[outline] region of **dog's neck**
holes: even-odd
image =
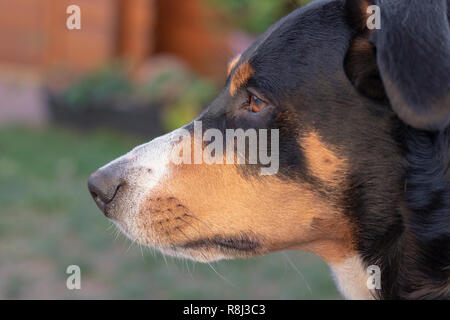
[[[364,259],[362,263],[353,258],[339,265],[332,266],[337,281],[345,297],[358,299],[367,296],[368,289],[364,288],[367,278],[363,266],[374,265],[380,269],[381,277],[381,290],[377,290],[375,297],[383,299],[448,299],[450,295],[450,270],[447,265],[450,258],[449,244],[449,229],[444,227],[449,224],[450,186],[447,179],[449,165],[450,131],[430,134],[409,129],[404,132],[404,140],[400,142],[405,146],[405,170],[401,198],[391,188],[398,184],[381,182],[384,187],[382,192],[371,192],[370,185],[363,185],[364,192],[358,203],[379,204],[378,206],[364,206],[355,212],[355,221],[359,221],[358,251]],[[365,276],[366,281],[361,280],[361,275]],[[391,196],[385,192],[392,192]]]
[[[367,284],[370,275],[367,273],[359,256],[355,256],[347,259],[343,262],[330,265],[334,279],[339,290],[345,299],[358,300],[369,300],[374,299],[374,295],[368,287]]]

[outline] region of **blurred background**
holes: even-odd
[[[171,259],[132,243],[119,234],[96,207],[87,190],[86,181],[91,172],[137,145],[192,120],[216,95],[225,81],[227,61],[247,47],[255,37],[282,16],[309,1],[290,0],[0,0],[0,298],[40,299],[70,298],[202,299],[339,299],[327,265],[311,254],[296,252],[279,253],[260,258],[220,262],[209,265]],[[71,264],[80,265],[82,274],[81,290],[67,290],[65,269]],[[81,30],[66,29],[66,7],[76,3],[81,9]]]

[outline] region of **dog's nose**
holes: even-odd
[[[122,184],[120,177],[113,168],[103,168],[93,173],[88,180],[88,188],[94,200],[99,208],[106,214],[105,206],[113,200]]]

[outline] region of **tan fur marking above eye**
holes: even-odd
[[[372,14],[368,13],[368,7],[374,4],[369,0],[363,0],[361,1],[360,2],[359,7],[361,11],[361,18],[360,25],[359,27],[363,30],[368,30],[371,32],[373,32],[373,30],[371,30],[367,29],[367,22],[371,15]]]
[[[232,77],[230,87],[230,94],[232,95],[236,94],[237,90],[248,81],[249,78],[254,74],[254,70],[251,65],[247,62],[238,67],[235,71]]]
[[[366,20],[368,19],[370,15],[367,12],[368,7],[371,5],[372,5],[370,1],[366,0],[362,0],[364,1],[360,1],[360,7],[361,11],[363,14],[364,17],[365,15]]]
[[[240,53],[239,55],[238,55],[231,60],[228,65],[228,69],[227,73],[228,77],[231,73],[231,72],[235,66],[236,66],[239,61],[241,57]]]
[[[312,131],[301,141],[301,145],[305,153],[308,167],[313,175],[328,184],[335,185],[339,184],[341,179],[346,171],[347,163],[346,159],[340,157],[328,147],[324,143],[316,132]]]

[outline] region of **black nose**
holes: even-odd
[[[110,168],[105,168],[97,171],[93,173],[90,177],[88,181],[88,188],[94,200],[99,208],[106,214],[107,214],[105,206],[113,200],[122,184],[120,177],[114,169]]]

